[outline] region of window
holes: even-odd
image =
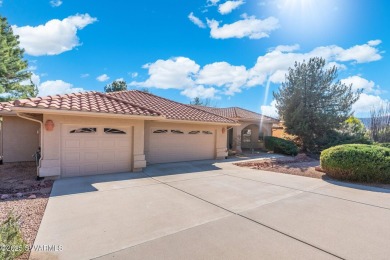
[[[71,130],[70,133],[96,133],[97,128],[79,128],[77,129]]]
[[[251,129],[244,129],[242,132],[242,142],[249,143],[251,142]]]
[[[171,133],[176,134],[184,134],[184,132],[180,130],[171,130]]]
[[[201,132],[199,131],[192,131],[188,132],[188,134],[199,134]]]
[[[207,135],[214,134],[210,131],[202,131],[203,134],[209,134]]]
[[[159,130],[154,130],[153,133],[166,133],[169,131],[165,129],[157,129]]]
[[[127,133],[123,131],[118,129],[112,128],[104,128],[104,133],[109,134],[125,134]]]

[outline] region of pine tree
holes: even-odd
[[[31,81],[31,73],[27,69],[28,65],[27,61],[23,59],[24,50],[19,47],[19,36],[13,34],[12,28],[8,23],[6,18],[0,16],[0,94],[5,94],[0,99],[2,101],[22,98],[33,97],[37,95],[37,90],[35,85]]]
[[[277,103],[276,107],[280,116],[284,121],[287,133],[298,136],[302,143],[302,151],[318,152],[319,148],[315,140],[325,137],[331,130],[338,129],[341,125],[351,114],[351,107],[357,100],[361,92],[354,93],[352,90],[352,84],[348,86],[336,80],[338,75],[336,66],[325,70],[325,60],[321,58],[311,58],[306,64],[305,60],[301,63],[296,62],[294,68],[290,68],[285,81],[281,86],[278,93],[273,93]]]
[[[113,81],[111,84],[107,84],[104,88],[104,91],[107,92],[113,92],[127,90],[127,83],[125,81],[121,80],[115,80],[117,81]]]

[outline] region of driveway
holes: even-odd
[[[381,189],[303,177],[242,168],[225,161],[199,161],[197,162],[163,164],[150,166],[142,173],[131,173],[61,179],[55,182],[35,243],[35,249],[41,249],[31,253],[30,259],[338,259],[390,259],[390,190]]]

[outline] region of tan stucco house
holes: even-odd
[[[221,109],[191,106],[139,91],[133,90],[109,93],[90,92],[32,98],[0,103],[0,113],[2,117],[1,136],[1,154],[4,162],[32,161],[32,156],[40,146],[41,156],[38,167],[38,176],[43,177],[51,176],[58,177],[65,177],[119,172],[138,171],[150,164],[209,159],[221,159],[227,157],[227,148],[241,150],[249,140],[257,142],[259,135],[270,135],[272,122],[276,120],[239,108],[227,108]]]

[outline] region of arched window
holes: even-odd
[[[93,128],[83,127],[85,128],[80,128],[71,130],[69,133],[96,133],[97,128]]]
[[[123,131],[118,129],[112,128],[104,128],[104,133],[109,134],[125,134],[127,133]]]

